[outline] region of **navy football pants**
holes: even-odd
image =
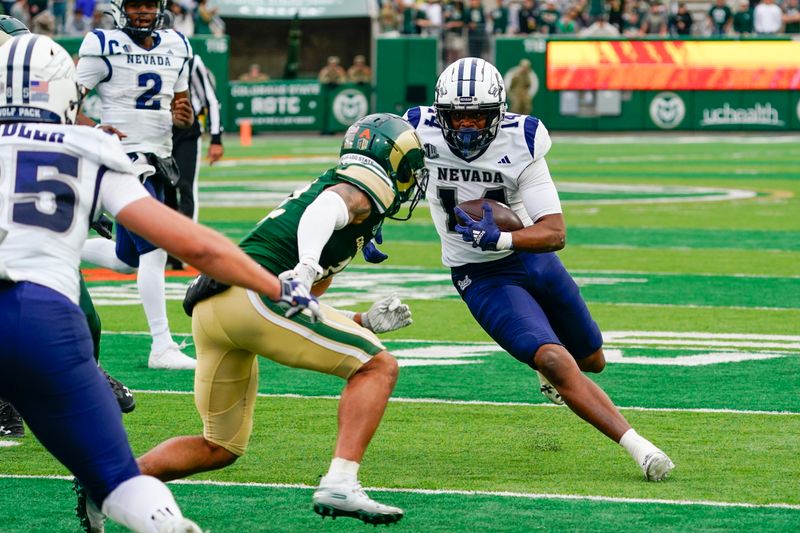
[[[98,505],[121,483],[140,473],[127,439],[118,403],[93,357],[92,341],[85,316],[78,307],[57,291],[29,282],[0,282],[0,394],[14,405],[44,447],[78,478]]]

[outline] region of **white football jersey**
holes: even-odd
[[[51,124],[11,123],[0,125],[0,279],[34,282],[60,292],[77,304],[79,297],[79,275],[80,251],[86,239],[91,219],[101,206],[114,215],[131,202],[149,195],[133,174],[133,166],[116,136],[88,127]]]
[[[407,110],[405,117],[416,129],[426,149],[426,164],[430,173],[426,194],[434,224],[441,239],[443,264],[450,267],[496,260],[511,254],[511,250],[495,251],[484,251],[463,240],[460,234],[454,230],[454,225],[460,222],[452,211],[456,205],[464,201],[483,198],[490,198],[506,204],[513,209],[527,227],[533,224],[531,214],[536,219],[546,214],[561,213],[561,205],[543,158],[552,145],[548,131],[539,120],[531,116],[506,113],[496,137],[485,151],[469,163],[452,152],[444,138],[433,107],[418,107]],[[525,206],[520,189],[520,176],[535,162],[542,166],[538,179],[547,191],[535,202],[527,201]]]
[[[159,30],[154,32],[155,46],[149,50],[142,48],[122,30],[104,30],[98,29],[86,34],[79,51],[80,58],[77,67],[77,82],[87,89],[96,89],[101,101],[101,123],[112,125],[128,136],[121,141],[127,152],[153,153],[160,157],[168,157],[172,150],[172,124],[171,103],[175,94],[188,90],[188,62],[193,53],[187,39],[181,34],[173,30]]]

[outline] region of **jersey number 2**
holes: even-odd
[[[138,86],[146,88],[146,90],[136,98],[136,109],[157,110],[161,109],[161,102],[154,99],[161,92],[162,84],[162,80],[159,74],[155,73],[141,73],[138,77]]]

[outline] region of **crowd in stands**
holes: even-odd
[[[0,0],[0,14],[7,14],[20,20],[35,33],[51,36],[70,36],[81,37],[96,28],[110,29],[114,26],[111,17],[105,14],[109,9],[108,0]],[[208,0],[169,0],[168,5],[168,24],[187,36],[200,35],[222,35],[225,31],[225,24],[218,15],[217,9],[208,6]]]
[[[486,56],[491,35],[521,35],[530,34],[573,35],[590,37],[695,36],[720,36],[788,34],[800,34],[800,11],[797,0],[694,0],[688,3],[680,0],[379,0],[381,33],[398,35],[419,34],[442,38],[444,59],[448,62],[465,54],[472,56]]]

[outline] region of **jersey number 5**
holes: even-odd
[[[459,203],[457,196],[457,189],[453,188],[449,188],[437,187],[437,194],[447,215],[447,222],[448,232],[456,233],[455,225],[462,222],[455,215],[454,209]],[[508,203],[506,197],[504,188],[496,188],[494,189],[488,189],[484,192],[483,197],[497,201],[506,204]]]
[[[64,178],[78,179],[78,157],[55,152],[20,151],[17,155],[14,193],[16,198],[12,202],[12,221],[21,224],[45,228],[58,233],[66,232],[72,225],[77,198],[75,190]],[[50,173],[46,175],[49,179],[41,179],[40,175],[45,176],[41,169],[56,169],[56,174]]]
[[[160,75],[156,73],[149,72],[139,74],[138,79],[138,86],[146,88],[144,92],[136,98],[136,109],[153,110],[161,110],[161,102],[154,99],[161,92],[162,82]]]

